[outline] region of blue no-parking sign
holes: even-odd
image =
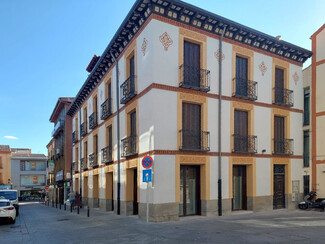
[[[146,169],[148,170],[143,170],[143,182],[151,182],[152,180],[152,170],[150,169]]]

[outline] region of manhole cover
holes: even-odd
[[[59,219],[56,221],[68,221],[70,219]]]

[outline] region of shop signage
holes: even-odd
[[[63,179],[63,170],[59,171],[56,173],[56,181],[62,181]]]

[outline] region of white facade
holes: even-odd
[[[137,201],[139,205],[139,215],[143,216],[143,207],[146,202],[147,184],[142,182],[142,158],[150,154],[154,161],[153,168],[152,185],[149,190],[149,204],[161,210],[152,210],[151,215],[153,220],[158,222],[161,216],[170,214],[168,209],[174,209],[174,217],[178,219],[178,211],[180,188],[180,165],[198,165],[200,169],[200,195],[202,215],[217,215],[218,183],[218,66],[217,52],[219,48],[219,36],[205,35],[202,31],[194,32],[192,28],[182,27],[162,21],[157,18],[152,18],[118,59],[119,73],[119,87],[127,78],[128,57],[132,51],[135,59],[136,89],[137,96],[125,105],[120,104],[120,140],[129,136],[129,116],[132,111],[136,111],[138,147],[136,156],[121,158],[121,190],[122,212],[129,215],[132,208],[127,204],[133,201],[134,193],[130,186],[130,180],[133,176],[132,170],[137,170]],[[286,198],[285,207],[290,208],[296,206],[291,194],[295,195],[296,202],[303,191],[302,177],[303,173],[302,161],[303,147],[302,142],[303,88],[301,64],[277,56],[258,49],[248,47],[229,41],[225,38],[223,43],[222,84],[223,99],[222,104],[222,168],[222,193],[224,214],[232,211],[233,183],[233,165],[242,165],[247,167],[247,209],[257,211],[271,209],[274,189],[273,165],[280,164],[285,166],[285,192]],[[111,80],[112,90],[112,116],[104,120],[99,119],[97,128],[88,131],[87,135],[73,146],[73,161],[76,162],[75,147],[82,147],[85,139],[88,143],[88,154],[93,153],[93,135],[98,135],[98,169],[87,168],[81,176],[78,172],[74,175],[74,182],[88,178],[88,205],[94,204],[94,175],[99,175],[99,208],[102,200],[108,199],[106,187],[107,174],[112,172],[114,179],[113,191],[115,204],[117,197],[117,139],[116,90],[121,88],[116,87],[116,66],[112,67],[106,74],[81,106],[81,120],[77,111],[73,115],[73,131],[80,131],[75,123],[76,117],[83,124],[83,107],[87,107],[88,116],[93,113],[92,98],[97,95],[99,113],[105,98],[106,81]],[[192,102],[201,104],[202,127],[210,133],[210,151],[200,153],[179,150],[180,144],[181,106],[184,101],[189,102],[189,98]],[[199,92],[179,87],[179,67],[183,62],[182,57],[184,39],[200,43],[203,67],[210,71],[210,92]],[[233,80],[236,61],[235,57],[240,54],[249,57],[249,72],[251,79],[257,82],[257,100],[253,101],[233,97]],[[257,136],[256,154],[233,153],[234,110],[249,110],[249,130],[251,135]],[[294,103],[291,108],[272,104],[275,66],[285,69],[286,88],[293,91]],[[273,141],[274,137],[274,115],[285,116],[285,128],[287,137],[293,140],[293,155],[274,155]],[[112,125],[113,158],[114,164],[105,165],[101,162],[102,154],[101,149],[107,146],[106,126]],[[172,42],[166,49],[160,38],[165,32]],[[299,190],[293,192],[293,181],[299,181]],[[80,151],[79,161],[84,153]]]

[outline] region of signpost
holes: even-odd
[[[153,164],[153,160],[152,157],[148,156],[145,156],[142,160],[142,164],[143,168],[145,168],[142,173],[143,173],[143,182],[146,182],[147,184],[146,201],[147,204],[146,219],[147,224],[149,221],[149,183],[152,182],[152,169],[149,168],[151,168]]]

